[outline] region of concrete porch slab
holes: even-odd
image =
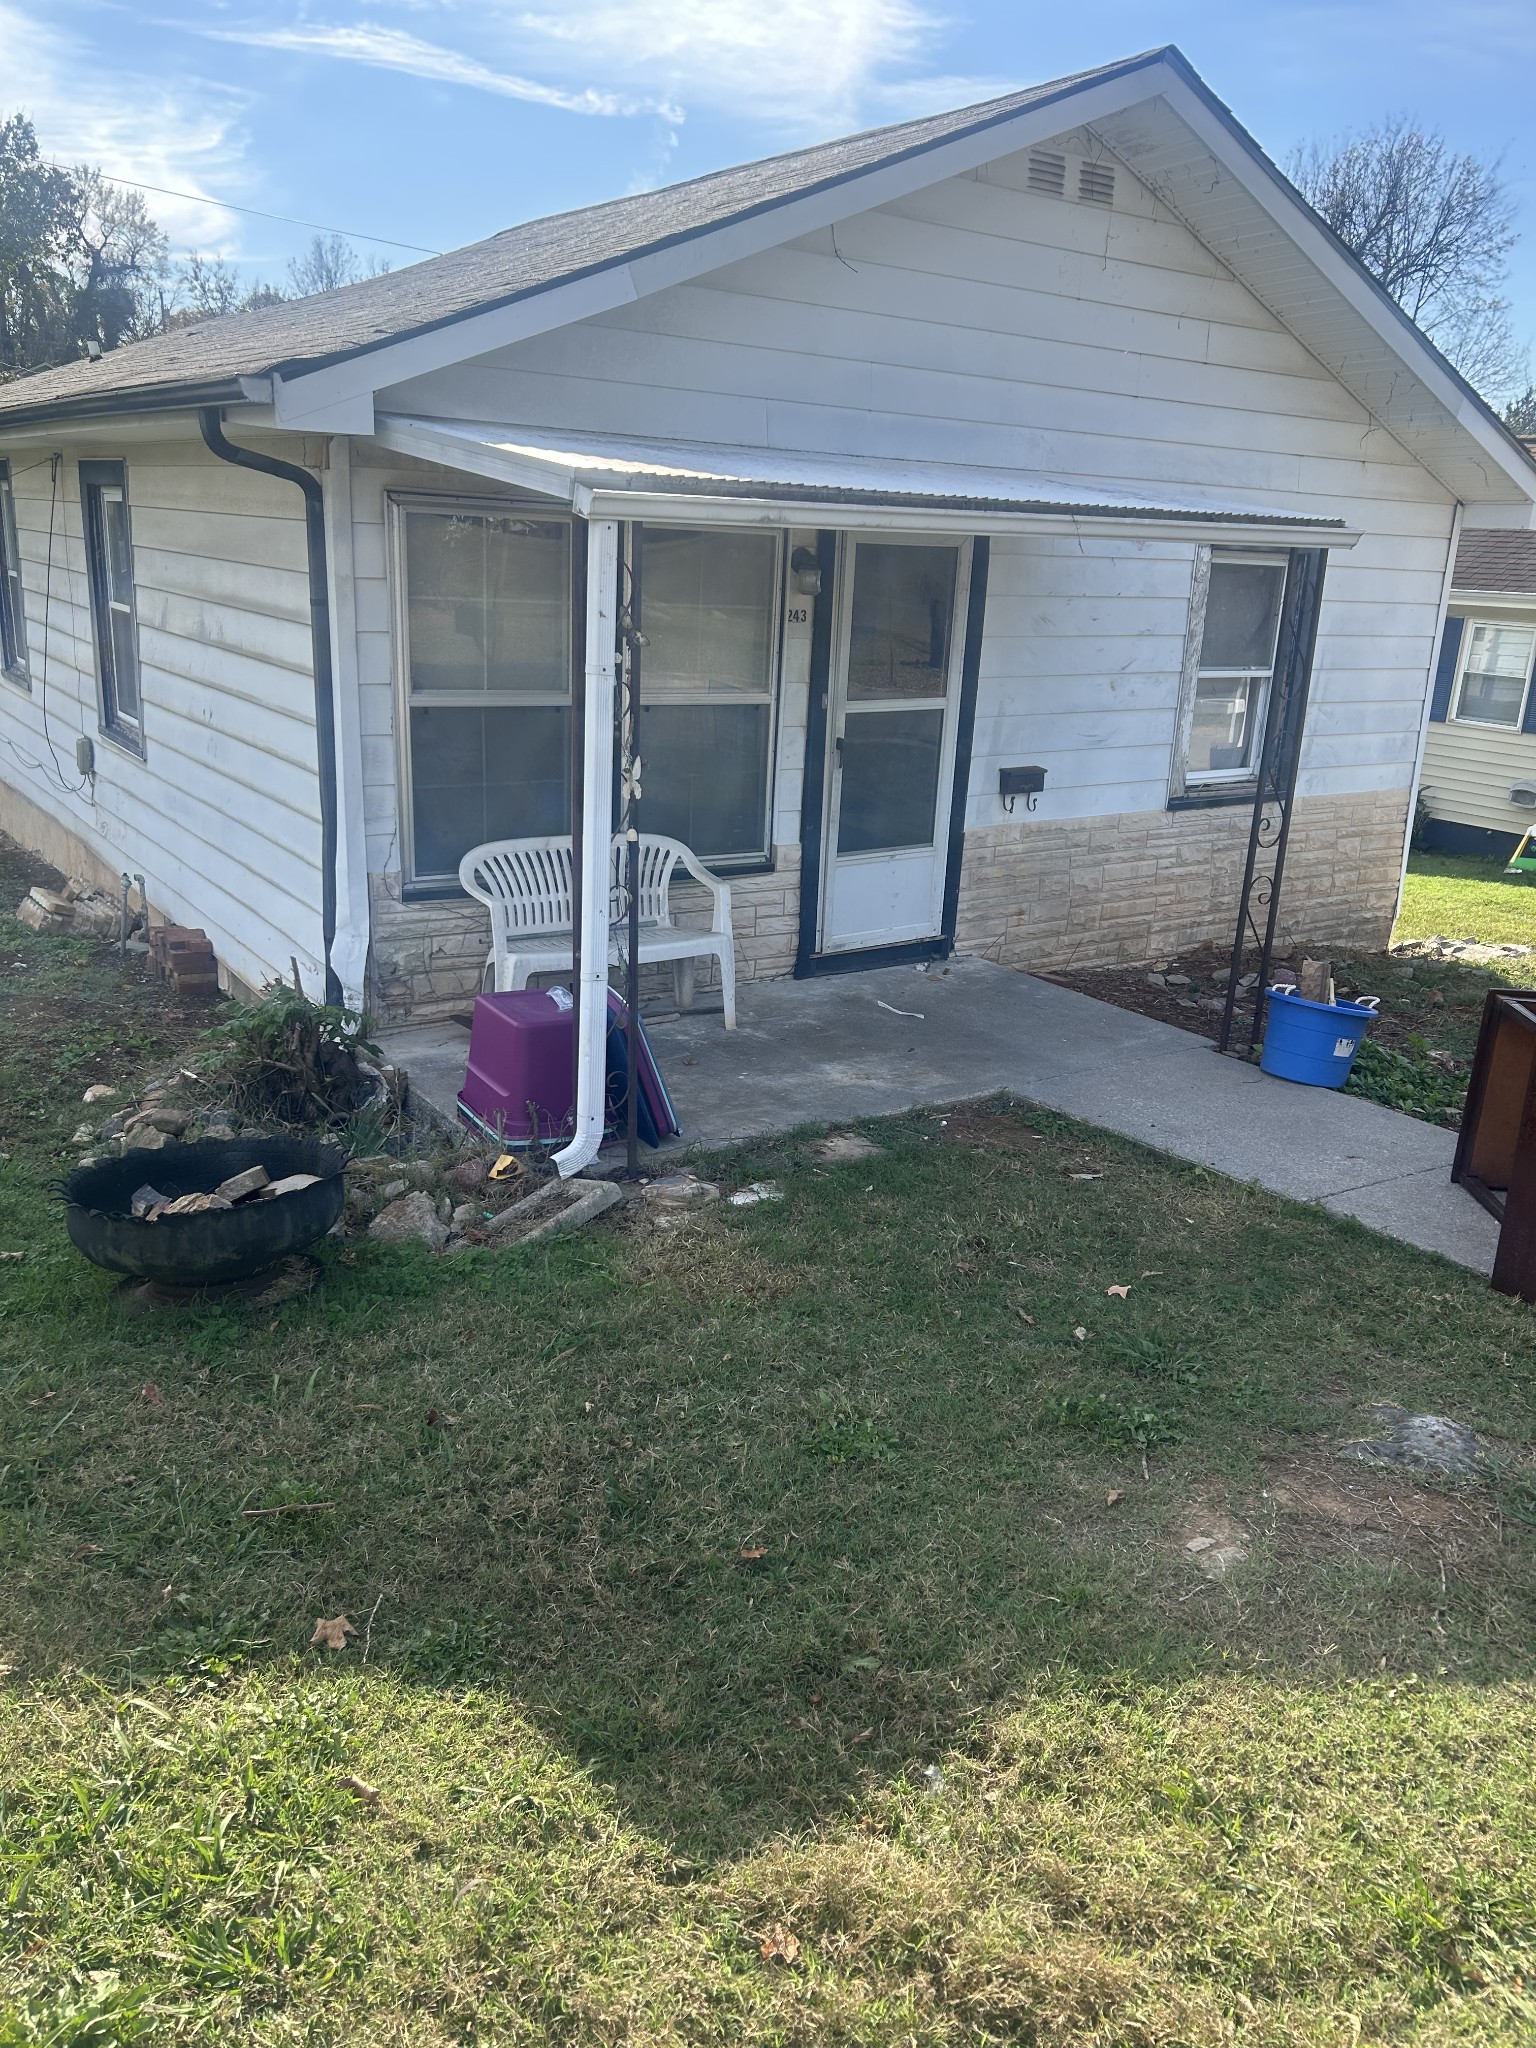
[[[1314,1201],[1485,1274],[1492,1268],[1498,1225],[1449,1178],[1455,1135],[1363,1100],[1279,1081],[1216,1053],[1209,1041],[1044,981],[973,958],[939,965],[747,984],[739,993],[739,1029],[727,1034],[717,1014],[660,1019],[647,1027],[684,1127],[683,1139],[653,1157],[715,1147],[809,1122],[840,1122],[1006,1091],[1295,1199]],[[409,1069],[414,1088],[451,1119],[469,1040],[458,1026],[428,1026],[393,1032],[382,1039],[386,1055]]]

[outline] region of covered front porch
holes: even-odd
[[[725,1035],[717,1015],[658,1016],[647,1027],[682,1123],[682,1137],[641,1158],[657,1174],[685,1155],[809,1124],[834,1124],[1007,1093],[1101,1126],[1202,1166],[1329,1209],[1484,1273],[1491,1271],[1499,1226],[1449,1177],[1456,1135],[1361,1099],[1279,1081],[1218,1053],[1207,1040],[1026,974],[974,958],[818,978],[754,983],[741,992],[739,1030]],[[385,1053],[410,1073],[412,1087],[446,1120],[453,1122],[468,1044],[468,1032],[450,1024],[410,1027],[387,1035]]]
[[[1007,840],[1006,861],[980,847],[972,906],[1004,928],[1018,894],[1024,823],[1048,771],[1015,759],[1040,719],[1010,711],[1029,660],[1018,627],[1044,615],[1017,585],[1037,572],[1069,669],[1151,668],[1172,739],[1194,589],[1202,621],[1211,544],[1237,551],[1224,572],[1254,582],[1262,614],[1240,683],[1218,677],[1219,774],[1252,773],[1289,549],[1350,546],[1356,535],[1307,509],[1180,493],[1167,499],[1029,474],[853,456],[657,444],[452,421],[381,417],[382,447],[472,479],[478,495],[453,503],[408,493],[397,501],[401,914],[451,927],[462,955],[430,1002],[439,1017],[462,1009],[478,984],[485,942],[459,888],[459,863],[484,842],[553,835],[571,862],[569,976],[577,1002],[577,1105],[561,1171],[579,1171],[601,1142],[604,994],[614,956],[612,834],[616,826],[682,841],[732,890],[741,976],[809,977],[944,961],[978,933],[965,930],[967,829]],[[1101,714],[1066,709],[1062,741],[1083,780],[1060,813],[1066,825],[1091,826],[1105,805],[1097,762],[1124,737],[1112,682]],[[1168,794],[1167,747],[1145,737],[1161,709],[1133,725],[1151,780],[1136,799],[1149,811]],[[1110,651],[1089,593],[1109,579],[1123,641]],[[1191,886],[1213,888],[1200,866],[1167,877],[1172,915],[1185,918]],[[989,567],[1004,554],[1011,579],[1000,631],[989,613]],[[1185,722],[1210,716],[1204,675],[1187,678]],[[1093,581],[1058,568],[1060,549],[1080,564],[1099,550]],[[376,905],[375,952],[396,912]],[[683,1058],[742,1060],[730,1044]],[[710,1127],[745,1128],[724,1103]],[[1007,1080],[988,1068],[969,1092],[982,1092]]]

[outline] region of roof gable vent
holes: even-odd
[[[1029,162],[1027,184],[1030,191],[1044,195],[1060,198],[1065,196],[1066,174],[1066,157],[1061,153],[1045,150],[1032,151]]]
[[[1078,199],[1083,202],[1107,206],[1113,206],[1115,186],[1115,171],[1109,164],[1084,160],[1079,167],[1079,180]]]

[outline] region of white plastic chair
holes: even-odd
[[[532,974],[574,970],[572,841],[566,835],[488,842],[467,852],[458,869],[462,888],[490,909],[492,943],[485,967],[497,992],[522,989]],[[736,1029],[734,943],[729,885],[709,873],[685,843],[661,835],[641,834],[639,845],[640,963],[673,962],[680,1008],[692,1005],[695,961],[711,956],[719,962],[726,1030]],[[622,837],[616,834],[611,845],[611,895],[609,907],[609,962],[617,965],[627,944],[627,851]],[[711,895],[711,925],[705,932],[678,926],[673,919],[670,900],[671,878],[679,865]]]

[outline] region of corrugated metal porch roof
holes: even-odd
[[[708,505],[716,516],[779,517],[797,505],[823,520],[842,512],[855,523],[871,512],[929,516],[942,525],[962,520],[969,530],[1059,520],[1072,529],[1103,522],[1176,532],[1192,528],[1242,532],[1246,537],[1307,539],[1312,545],[1349,546],[1358,536],[1339,519],[1249,499],[1181,489],[1164,495],[1046,474],[859,455],[665,441],[476,422],[380,416],[376,438],[397,451],[546,495],[594,516],[638,516],[642,506],[661,517]]]

